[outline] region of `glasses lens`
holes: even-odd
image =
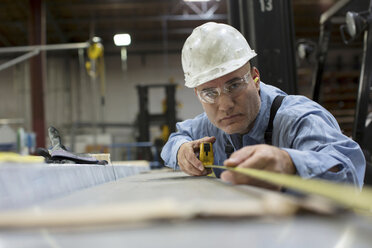
[[[206,102],[210,103],[214,103],[215,99],[219,96],[219,93],[217,89],[205,89],[207,90],[202,90],[199,94],[200,98]]]
[[[245,88],[247,84],[244,80],[245,79],[239,79],[232,82],[226,83],[224,86],[225,92],[230,94],[233,95],[240,92],[241,90]]]

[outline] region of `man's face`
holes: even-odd
[[[254,66],[251,70],[249,63],[248,63],[237,70],[226,75],[196,87],[195,92],[213,88],[218,88],[223,89],[226,82],[230,82],[236,79],[240,79],[249,72],[247,84],[245,88],[240,91],[234,97],[222,91],[220,95],[216,98],[214,103],[205,103],[199,99],[209,119],[214,125],[228,134],[240,133],[241,134],[247,133],[253,126],[255,120],[259,112],[261,101],[260,103],[259,88],[259,80],[255,83],[252,78],[259,77],[259,72]]]

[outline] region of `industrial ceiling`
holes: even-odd
[[[115,51],[113,40],[113,35],[117,33],[129,33],[132,38],[132,43],[127,51],[131,53],[153,53],[165,51],[172,52],[179,52],[185,39],[191,32],[193,28],[207,21],[228,23],[228,13],[229,5],[227,0],[214,0],[207,2],[186,2],[182,0],[44,0],[46,27],[46,44],[85,42],[95,35],[102,38],[106,51]],[[30,0],[1,0],[0,5],[0,47],[19,46],[28,45],[30,10]],[[301,0],[293,0],[293,8],[296,38],[309,38],[317,42],[319,31],[319,16],[337,0],[319,0],[315,1]]]

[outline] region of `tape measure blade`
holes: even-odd
[[[254,169],[233,167],[217,166],[214,165],[210,168],[218,168],[232,171],[256,178],[271,183],[307,193],[320,195],[333,200],[347,207],[363,210],[370,211],[372,210],[372,189],[365,187],[361,193],[353,185],[341,184],[319,179],[304,179],[296,175],[282,174],[266,171]]]

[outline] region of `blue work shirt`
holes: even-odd
[[[276,115],[273,123],[272,144],[288,152],[297,170],[297,174],[304,178],[318,178],[341,182],[351,183],[361,188],[363,184],[366,162],[363,154],[358,144],[347,136],[343,135],[335,118],[325,109],[315,102],[303,96],[295,95],[289,95],[274,86],[267,85],[261,82],[260,89],[261,106],[253,127],[248,133],[243,135],[237,134],[229,135],[216,127],[209,121],[205,112],[194,118],[177,123],[177,132],[171,134],[168,141],[162,150],[161,156],[167,166],[175,169],[179,169],[177,162],[177,152],[183,143],[209,136],[216,136],[216,141],[213,145],[215,164],[222,165],[227,158],[225,151],[227,141],[237,150],[245,146],[260,144],[265,144],[264,134],[269,122],[270,110],[274,98],[278,95],[286,95]],[[328,170],[336,165],[340,169],[337,173]]]

